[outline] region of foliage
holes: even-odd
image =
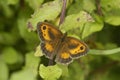
[[[65,18],[64,23],[60,25],[60,29],[63,33],[68,31],[68,35],[71,36],[78,38],[85,41],[88,46],[89,46],[90,50],[86,56],[82,57],[79,59],[75,60],[69,65],[65,65],[54,63],[56,64],[52,66],[48,66],[48,59],[44,57],[40,48],[40,41],[38,36],[36,32],[36,26],[38,22],[42,22],[47,20],[49,22],[54,25],[58,26],[60,19],[60,15],[62,7],[62,4],[64,0],[0,0],[0,80],[117,80],[119,79],[120,71],[120,4],[120,0],[67,0],[67,5]]]

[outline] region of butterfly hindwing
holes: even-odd
[[[64,44],[60,49],[57,55],[56,54],[56,58],[55,61],[63,64],[68,64],[73,61],[72,60],[71,56],[69,52],[66,48],[66,44]]]
[[[42,42],[41,44],[41,48],[44,55],[50,59],[52,59],[54,56],[54,49],[55,45],[54,47],[53,43],[47,42],[46,43]]]

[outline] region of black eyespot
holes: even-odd
[[[43,30],[47,29],[46,28],[46,26],[43,26]]]
[[[81,45],[80,50],[83,50],[85,48],[82,46]]]

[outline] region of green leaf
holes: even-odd
[[[25,61],[26,65],[25,63],[25,68],[29,68],[35,70],[36,70],[36,74],[37,73],[37,69],[39,65],[40,59],[39,57],[35,57],[34,54],[34,52],[30,52],[26,54],[25,57],[26,61],[25,59],[26,63]]]
[[[37,77],[38,71],[37,72],[40,60],[39,58],[35,57],[33,53],[35,52],[30,52],[26,54],[25,58],[26,60],[25,59],[26,63],[25,61],[25,67],[22,68],[22,70],[15,72],[12,74],[10,80],[37,80],[36,75]]]
[[[117,26],[120,25],[120,21],[119,23],[120,19],[120,8],[119,3],[120,5],[120,0],[115,0],[117,1],[111,0],[101,0],[101,4],[100,2],[101,6],[102,12],[103,13],[105,22],[106,22],[113,25]]]
[[[74,0],[76,1],[72,0],[74,1],[69,7],[67,13],[67,15],[74,14],[79,12],[83,10],[88,11],[86,12],[92,13],[96,8],[95,1],[93,0]],[[89,6],[89,7],[88,8],[88,6]]]
[[[6,16],[8,18],[12,17],[14,14],[13,10],[10,8],[8,4],[11,4],[11,0],[10,2],[6,0],[0,0],[0,5],[3,10],[2,11],[5,17]],[[18,0],[16,0],[16,1],[17,1]]]
[[[83,0],[83,3],[80,3],[83,5],[83,9],[88,12],[90,13],[94,11],[96,9],[95,0]]]
[[[10,5],[17,5],[18,4],[20,0],[7,0],[7,4]]]
[[[45,66],[41,64],[39,68],[39,75],[45,80],[56,80],[61,76],[62,72],[62,71],[57,65],[53,66],[51,66],[45,67]]]
[[[68,68],[69,70],[69,76],[68,77],[64,77],[64,79],[62,80],[85,80],[85,77],[86,73],[90,72],[89,71],[89,69],[85,67],[87,67],[85,64],[84,66],[81,64],[75,61],[73,63],[72,62]],[[85,68],[82,68],[83,67]],[[73,75],[74,75],[74,76],[73,77]]]
[[[82,35],[82,39],[83,39],[88,36],[95,32],[100,31],[102,30],[104,25],[102,19],[97,15],[93,15],[93,16],[95,20],[95,22],[89,22],[85,23]]]
[[[58,64],[56,65],[59,66],[62,70],[63,71],[65,72],[62,72],[62,77],[68,77],[69,75],[68,65],[64,65]]]
[[[40,57],[43,56],[42,52],[41,47],[42,46],[38,45],[34,54],[36,57]]]
[[[118,80],[120,76],[119,77],[120,69],[119,71],[120,66],[118,65],[112,65],[112,67],[109,71],[107,75],[107,78],[104,80]]]
[[[100,31],[103,27],[103,23],[101,19],[101,18],[96,15],[94,15],[95,20],[93,19],[91,15],[84,11],[80,11],[79,13],[70,15],[66,17],[64,22],[60,27],[63,32],[67,31],[72,30],[71,32],[75,34],[76,32],[79,36],[79,34],[82,34],[81,37],[84,38],[93,33],[93,32]]]
[[[106,66],[108,67],[104,66],[107,67],[102,69],[101,67],[100,70],[98,69],[99,70],[93,73],[95,74],[91,74],[90,77],[87,78],[90,80],[96,79],[99,80],[118,80],[119,78],[119,72],[120,74],[119,66],[117,66],[113,64],[114,65],[108,66],[110,67]]]
[[[23,56],[13,48],[11,47],[6,47],[2,52],[2,58],[9,66],[9,68],[13,70],[16,69],[20,68],[23,62]]]
[[[36,26],[38,22],[43,22],[45,20],[53,20],[60,14],[61,8],[61,1],[60,0],[56,0],[54,1],[48,2],[44,4],[38,9],[36,10],[32,16],[33,17],[28,20],[28,25],[30,25],[34,28],[31,30],[36,30]]]
[[[11,75],[10,80],[37,80],[36,75],[35,75],[33,70],[29,69],[23,69],[23,70],[16,72],[15,72]]]
[[[25,8],[25,9],[20,11],[19,14],[18,21],[17,19],[17,23],[18,27],[17,25],[20,35],[21,35],[21,38],[23,38],[27,44],[27,49],[30,50],[34,48],[36,43],[39,41],[38,36],[37,34],[36,36],[36,33],[28,31],[27,25],[27,21],[30,13],[31,12],[29,8]],[[29,13],[29,14],[28,15],[28,13]]]
[[[0,80],[8,80],[9,75],[9,71],[6,63],[0,59]]]
[[[21,37],[28,43],[31,43],[31,41],[35,41],[34,42],[38,41],[38,35],[37,37],[36,33],[30,32],[27,30],[27,24],[26,26],[27,20],[28,19],[21,17],[23,18],[19,18],[18,21],[18,26],[20,33]],[[32,36],[32,37],[31,38],[31,36]]]
[[[13,36],[13,34],[6,32],[0,32],[0,44],[9,45],[14,45],[16,43],[17,39],[17,37],[15,36]]]
[[[93,21],[94,22],[93,18],[86,12],[84,11],[80,11],[79,13],[70,15],[66,17],[64,23],[60,26],[61,30],[68,31],[68,30],[72,30],[74,28],[80,28],[81,31],[85,23],[90,21],[91,23]]]
[[[82,9],[83,3],[82,5],[83,1],[81,0],[75,0],[73,4],[72,2],[70,6],[69,7],[69,8],[67,12],[67,15],[75,14],[80,12]]]
[[[5,48],[2,52],[2,57],[4,61],[8,64],[14,64],[18,62],[19,60],[18,56],[19,56],[18,52],[13,48],[12,47],[9,47]]]
[[[44,0],[25,0],[29,5],[31,8],[35,10],[35,9],[39,8],[41,4],[42,4]]]
[[[116,61],[120,61],[120,51],[119,53],[108,55],[110,56],[106,56]]]

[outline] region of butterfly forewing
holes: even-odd
[[[53,41],[57,39],[58,39],[63,35],[62,32],[55,27],[52,27],[54,26],[45,22],[39,22],[37,25],[37,30],[41,40],[44,41]]]
[[[56,45],[55,47],[56,44],[52,42],[44,42],[46,43],[41,42],[41,48],[44,55],[50,59],[54,59],[53,58],[55,54],[54,52],[55,50]],[[57,43],[57,42],[56,41],[56,43]]]
[[[58,42],[63,35],[61,31],[60,31],[55,27],[52,25],[45,22],[39,22],[37,25],[37,30],[41,40],[41,48],[44,55],[50,59],[54,59],[53,58],[55,55],[56,47],[58,43]]]
[[[78,39],[71,37],[67,37],[66,40],[70,42],[67,43],[67,47],[69,51],[72,58],[79,58],[79,57],[84,55],[88,52],[88,48],[86,44],[83,42],[78,40]]]

